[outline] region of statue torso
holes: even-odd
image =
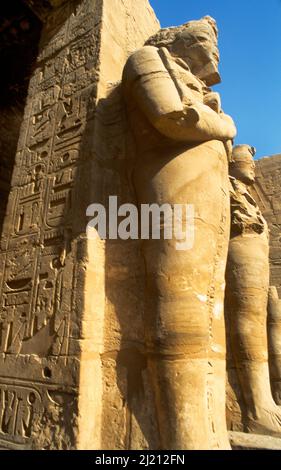
[[[132,96],[128,95],[127,104],[128,115],[135,138],[136,146],[136,158],[131,163],[133,182],[138,195],[139,202],[144,203],[149,202],[166,203],[193,203],[197,205],[206,204],[205,198],[216,200],[224,194],[227,200],[229,196],[228,187],[227,157],[225,147],[222,141],[212,140],[201,143],[187,142],[180,142],[167,137],[156,130],[134,100]],[[209,97],[214,95],[211,91],[203,82],[193,75],[184,62],[171,56],[167,49],[162,48],[157,50],[166,71],[175,85],[184,107],[196,102],[207,103]],[[155,81],[155,73],[148,68],[145,72],[145,81]],[[157,80],[162,80],[163,75],[159,74]],[[204,188],[204,192],[200,190],[197,188]],[[166,75],[163,80],[168,80]]]
[[[166,48],[159,48],[158,52],[161,59],[176,87],[183,105],[189,105],[195,102],[200,102],[204,103],[211,91],[202,81],[192,74],[187,65],[181,59],[177,59],[172,56]],[[127,102],[128,116],[135,138],[137,146],[137,153],[143,161],[146,154],[155,149],[173,149],[185,147],[189,147],[188,143],[183,144],[166,137],[155,129],[133,100],[129,99]],[[154,73],[148,70],[146,80],[154,81]]]
[[[231,209],[231,237],[235,237],[240,235],[245,236],[259,236],[265,238],[266,241],[268,237],[268,228],[267,223],[262,214],[257,204],[251,195],[246,185],[237,179],[230,176],[230,187]]]

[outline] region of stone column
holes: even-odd
[[[43,29],[36,66],[31,79],[18,145],[12,185],[1,243],[0,268],[1,305],[0,320],[0,446],[12,449],[96,449],[102,446],[127,447],[124,438],[120,444],[109,440],[107,445],[102,439],[111,423],[102,424],[104,385],[103,357],[107,355],[105,336],[111,333],[106,328],[106,284],[108,260],[106,243],[100,240],[87,242],[85,235],[87,206],[91,203],[105,201],[108,194],[116,194],[110,184],[117,179],[124,152],[125,130],[120,120],[121,106],[120,95],[108,102],[108,93],[116,89],[128,54],[141,45],[159,26],[147,0],[80,0],[82,1],[53,2],[53,9],[47,16]]]

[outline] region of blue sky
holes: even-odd
[[[208,14],[216,19],[219,29],[219,46],[221,58],[220,69],[222,83],[214,88],[221,94],[223,108],[226,113],[231,115],[235,121],[238,131],[236,143],[247,143],[253,145],[257,148],[257,157],[281,153],[281,0],[156,0],[150,0],[162,27],[177,25],[193,19],[198,19]]]

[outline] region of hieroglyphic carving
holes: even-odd
[[[71,447],[71,441],[67,435],[62,432],[60,437],[55,433],[53,434],[54,442],[49,442],[41,428],[43,423],[45,426],[50,425],[57,429],[57,434],[72,420],[70,416],[65,419],[63,416],[63,410],[65,406],[74,412],[73,417],[75,417],[75,389],[66,386],[64,390],[58,390],[56,384],[52,384],[47,376],[47,382],[42,384],[40,380],[29,384],[23,380],[3,378],[0,382],[0,442],[1,446],[6,446],[17,449],[32,449],[37,447],[38,443],[44,448],[64,448]],[[51,372],[49,368],[45,367],[43,371],[43,375]]]
[[[6,378],[4,383],[0,377],[0,440],[27,446],[35,429],[37,434],[35,446],[42,446],[40,429],[54,418],[44,418],[56,396],[62,394],[65,389],[65,375],[70,371],[70,385],[75,389],[79,376],[73,363],[76,350],[73,342],[79,335],[79,329],[72,317],[76,314],[73,291],[74,275],[72,244],[72,229],[75,224],[75,215],[73,211],[73,194],[78,183],[78,170],[85,157],[81,148],[83,135],[89,119],[93,119],[96,103],[96,92],[100,11],[100,2],[95,0],[84,0],[80,2],[67,2],[60,8],[51,11],[44,26],[38,61],[30,82],[29,91],[18,148],[9,204],[9,215],[6,220],[1,245],[1,280],[0,332],[1,372]],[[40,364],[47,361],[56,377],[51,394],[42,393],[35,384],[48,379],[48,373],[42,376],[42,369],[34,370],[14,366],[24,358],[28,361],[31,356]],[[43,437],[49,442],[44,447],[53,446],[58,448],[61,439],[68,440],[68,449],[75,443],[70,428],[64,433],[70,437],[55,436]],[[60,372],[62,365],[66,368],[63,377]],[[12,362],[11,368],[7,369],[7,360]],[[17,379],[24,380],[24,384],[18,383]]]
[[[22,387],[39,391],[41,398],[37,420],[27,420],[29,402],[23,399],[25,421],[31,429],[19,443],[12,428],[0,441],[10,448],[17,443],[21,448],[68,449],[87,443],[88,448],[99,447],[101,440],[102,393],[101,354],[103,346],[103,323],[106,313],[111,323],[113,310],[105,312],[105,255],[103,242],[90,251],[83,235],[86,223],[83,219],[87,205],[97,199],[104,199],[114,179],[120,185],[115,167],[125,167],[125,148],[123,162],[112,161],[121,153],[116,141],[125,130],[119,122],[112,135],[105,130],[118,118],[119,109],[115,108],[115,117],[108,109],[105,116],[95,109],[105,97],[108,84],[113,85],[120,79],[128,51],[142,46],[146,38],[158,29],[159,25],[147,0],[115,0],[108,2],[101,0],[51,0],[53,5],[59,3],[63,7],[51,11],[44,25],[36,67],[31,78],[18,147],[17,158],[4,235],[1,241],[0,266],[0,288],[13,305],[2,306],[1,314],[14,305],[14,315],[9,325],[16,331],[13,324],[22,326],[17,337],[8,336],[8,345],[3,345],[0,361],[1,380],[9,391]],[[15,255],[22,259],[31,259],[26,273],[20,270],[20,262],[14,261],[15,267],[11,277],[6,268]],[[135,319],[138,298],[128,282],[128,310]],[[143,431],[140,426],[132,441],[144,442]],[[142,411],[147,414],[147,426],[151,426],[151,414],[146,405]],[[111,384],[117,391],[119,384],[110,376]],[[1,325],[6,330],[8,322],[3,318]],[[120,410],[124,409],[120,388]],[[135,276],[132,272],[131,280],[136,287]],[[79,395],[79,418],[76,403]],[[108,153],[105,141],[109,141],[110,149]],[[19,308],[12,303],[20,299]],[[112,408],[119,412],[114,400]],[[76,386],[79,382],[81,386],[79,394]],[[77,427],[77,419],[84,425]],[[113,334],[119,335],[119,326]],[[117,292],[116,283],[112,290]]]
[[[42,399],[40,393],[33,387],[28,387],[17,385],[12,387],[6,384],[0,383],[0,439],[9,440],[13,435],[13,440],[18,443],[25,443],[26,440],[31,437],[32,429],[35,420],[39,418],[39,414],[42,407]]]
[[[26,324],[29,314],[30,306],[32,302],[32,289],[35,267],[35,248],[28,250],[27,248],[15,251],[8,259],[6,263],[6,269],[4,278],[4,282],[1,299],[1,322],[0,326],[1,336],[1,340],[0,347],[2,352],[19,353],[22,340],[26,334]]]
[[[64,296],[64,308],[70,300],[65,298],[71,293],[63,288],[63,272],[66,253],[69,249],[70,234],[52,231],[45,238],[45,247],[43,251],[37,248],[31,253],[27,250],[15,253],[7,263],[4,286],[2,296],[2,305],[0,329],[0,351],[6,353],[25,353],[28,341],[43,328],[47,326],[54,340],[54,355],[59,355],[62,347],[58,348],[58,343],[62,345],[64,341],[64,325],[69,319],[69,312],[62,308],[63,296]],[[62,338],[56,338],[62,334]],[[36,348],[32,351],[36,353]]]

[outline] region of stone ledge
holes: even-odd
[[[229,432],[230,443],[233,450],[281,450],[281,439],[273,437],[262,435],[251,434],[239,432]]]

